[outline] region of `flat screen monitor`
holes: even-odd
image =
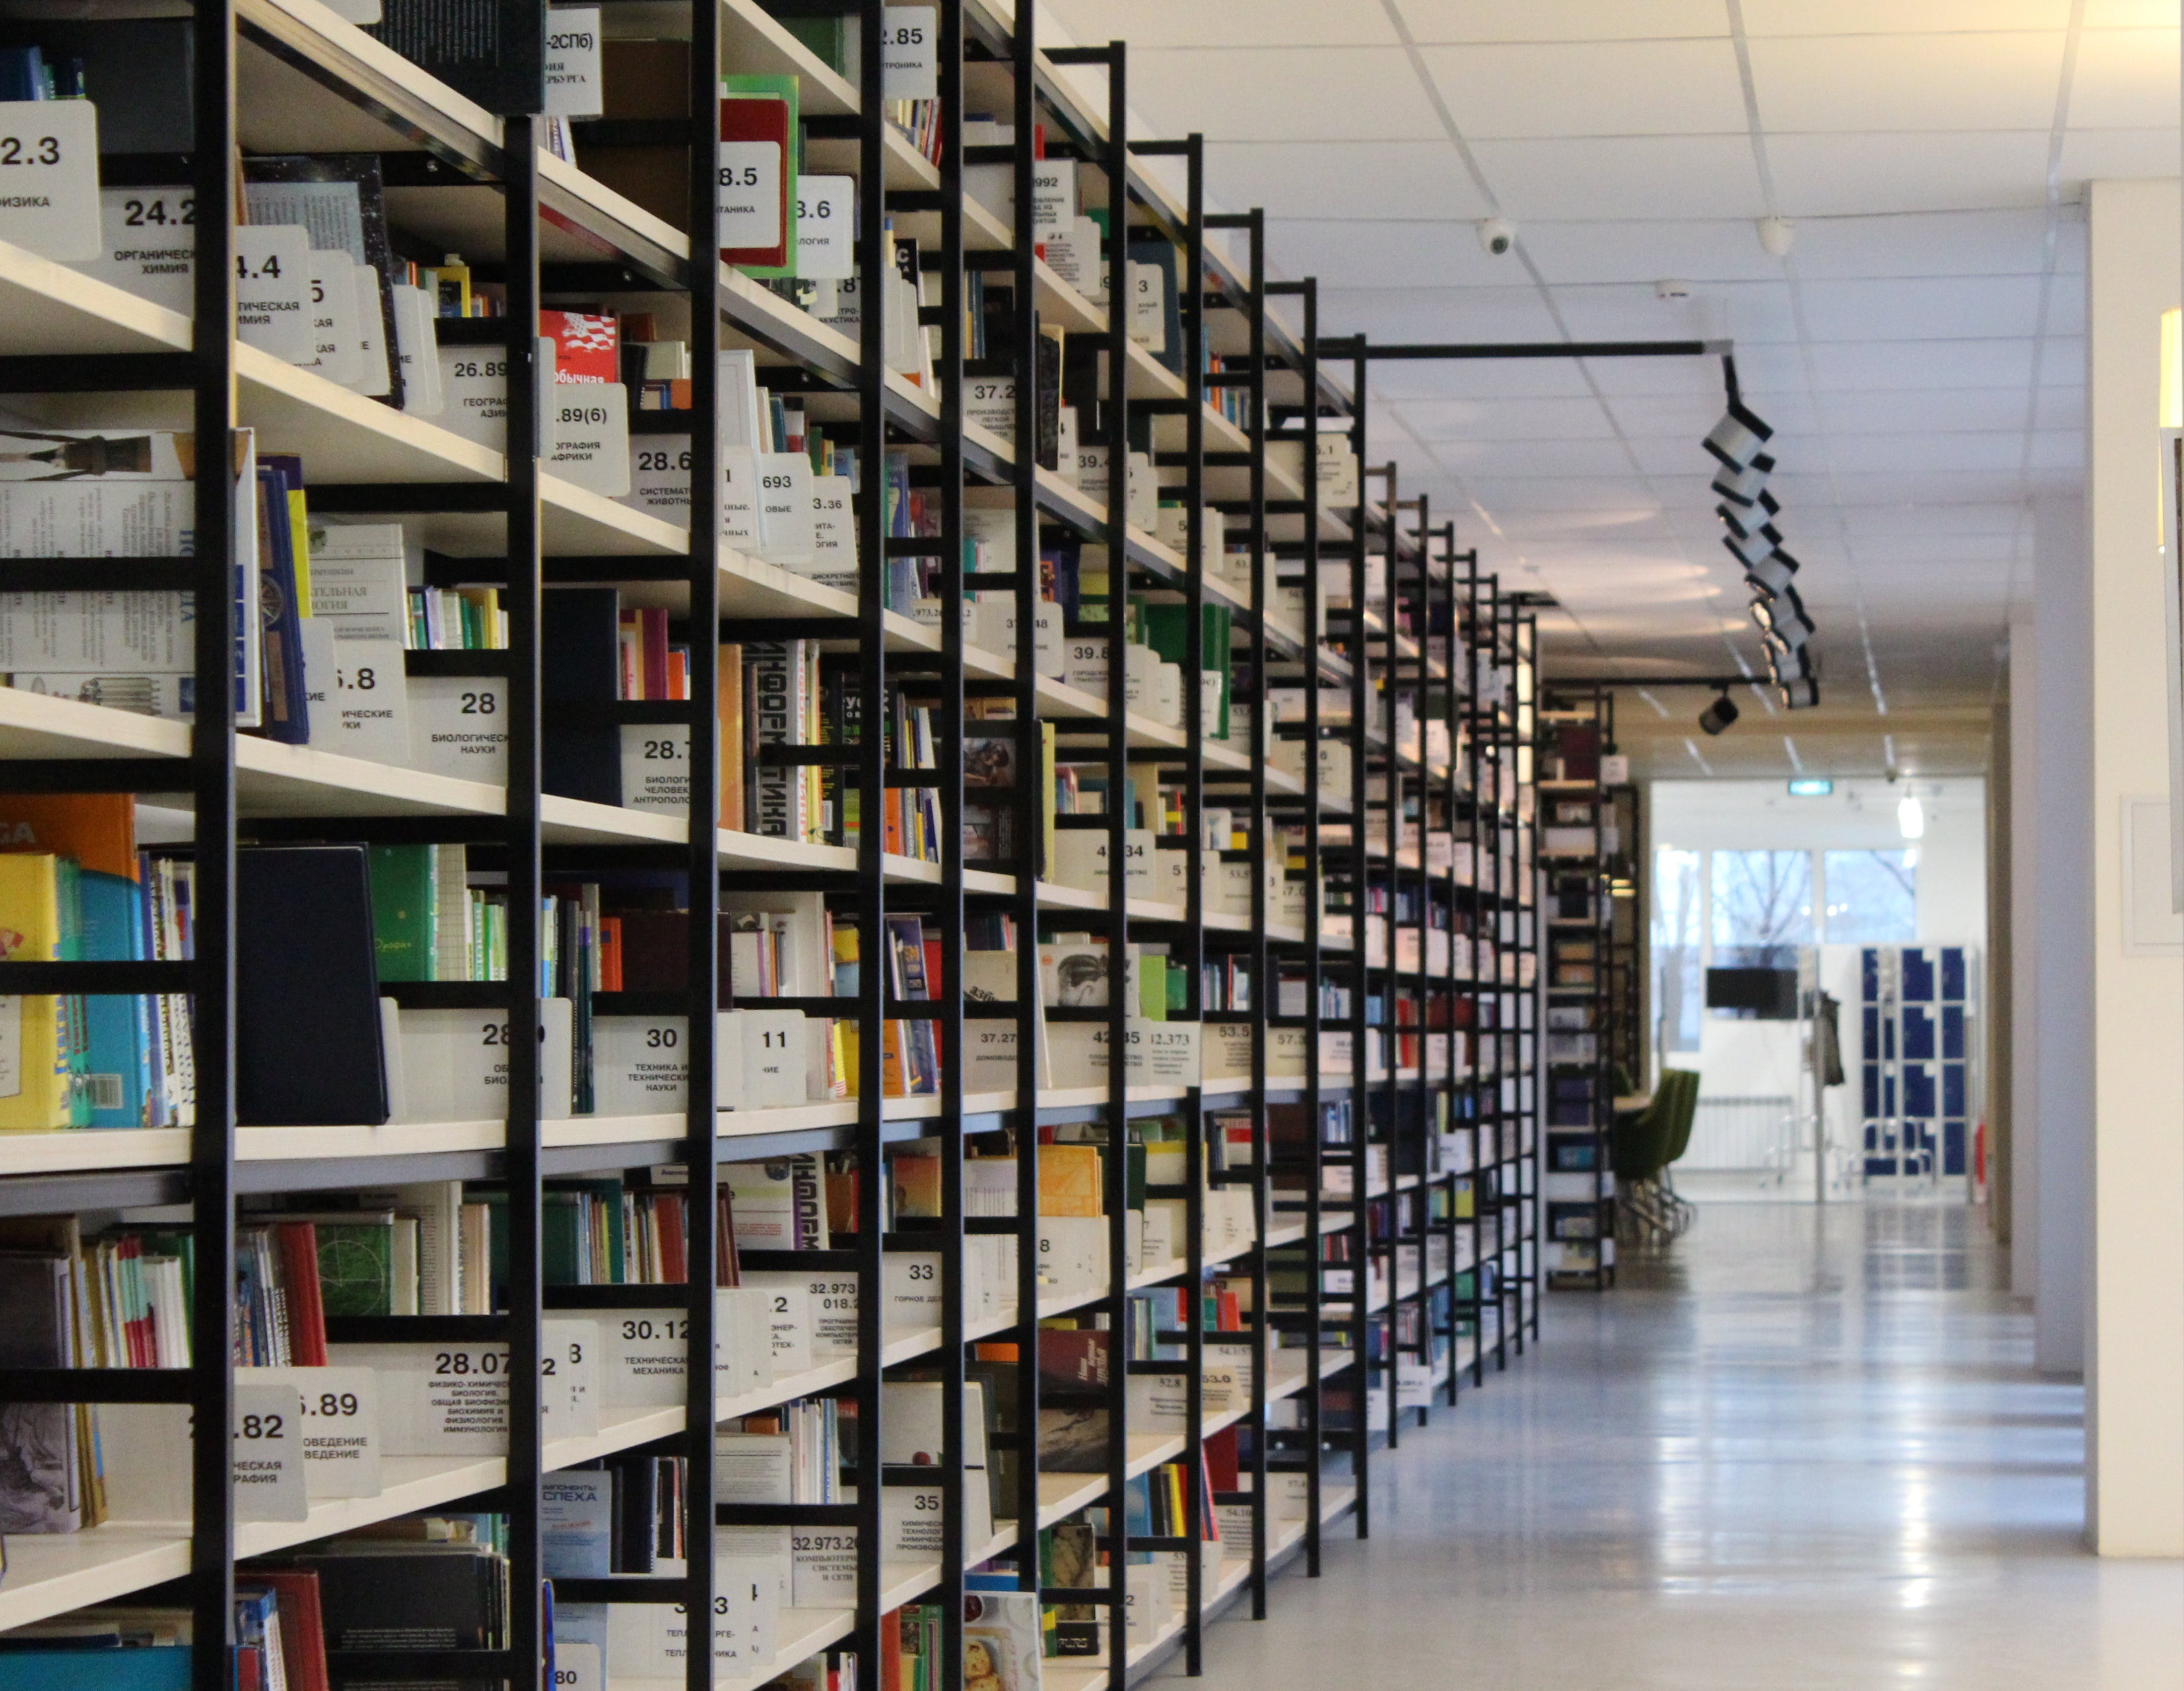
[[[1797,973],[1794,969],[1750,967],[1710,968],[1707,973],[1706,1002],[1709,1009],[1741,1011],[1757,1019],[1795,1019],[1797,1013]]]

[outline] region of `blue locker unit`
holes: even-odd
[[[1866,1120],[1863,1138],[1867,1175],[1965,1175],[1970,1169],[1975,1125],[1974,1020],[1976,955],[1970,947],[1862,947],[1860,959],[1861,1099]],[[1902,1168],[1890,1146],[1890,1122],[1900,1143]]]

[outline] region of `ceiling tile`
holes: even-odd
[[[1472,150],[1507,215],[1515,219],[1646,218],[1758,216],[1765,209],[1748,140],[1737,137],[1685,137],[1479,142]]]
[[[1434,455],[1451,472],[1470,482],[1480,478],[1532,475],[1582,481],[1628,475],[1633,468],[1630,455],[1623,443],[1610,438],[1532,441],[1518,438],[1435,440]]]
[[[1794,340],[1797,332],[1788,289],[1780,282],[1743,282],[1698,287],[1689,299],[1663,302],[1651,285],[1597,285],[1555,288],[1554,298],[1573,338],[1582,340],[1720,339],[1757,342]]]
[[[1791,261],[1802,280],[2037,274],[2046,261],[2047,213],[2043,205],[2010,209],[1939,212],[1914,215],[1809,218],[1797,226]]]
[[[1384,399],[1587,399],[1591,393],[1576,361],[1559,359],[1393,361],[1373,363],[1370,375],[1371,393]]]
[[[1835,36],[1819,39],[1754,39],[1749,48],[1759,116],[1770,141],[1776,134],[2034,129],[2043,132],[2052,125],[2063,63],[2065,34],[2059,30],[2008,32]]]
[[[1814,282],[1799,289],[1806,325],[1814,341],[1986,338],[2033,335],[2040,326],[2041,283],[2037,276],[2017,276]]]
[[[1830,434],[1961,433],[1989,431],[2002,423],[2022,427],[2031,395],[2027,388],[1998,388],[1829,393],[1821,398],[1819,409]]]
[[[2172,175],[2177,171],[2180,157],[2179,131],[2176,126],[2130,128],[2080,127],[2075,123],[2065,137],[2059,162],[2059,181],[2074,185],[2092,181]],[[2080,109],[2074,101],[2073,118],[2079,116]]]
[[[1402,142],[1207,142],[1206,173],[1209,197],[1232,209],[1264,209],[1269,219],[1269,243],[1279,252],[1285,220],[1322,220],[1335,215],[1362,219],[1472,220],[1489,215],[1491,209],[1459,166],[1449,142],[1444,138]]]
[[[2065,429],[2083,430],[2086,415],[2086,399],[2082,388],[2041,388],[2036,414],[2036,427],[2044,431]]]
[[[1413,343],[1535,341],[1561,339],[1551,312],[1536,292],[1511,288],[1474,290],[1415,287],[1358,290],[1323,288],[1319,293],[1321,321],[1328,333],[1362,333],[1375,340]]]
[[[1753,36],[1895,34],[1944,31],[2062,31],[2070,22],[2070,0],[1920,0],[1914,6],[1899,0],[1743,0],[1741,9],[1747,32]],[[2091,0],[2093,4],[2127,4],[2132,0]],[[2139,0],[2139,3],[2159,3],[2161,0]]]
[[[1184,48],[1132,57],[1128,67],[1129,103],[1156,126],[1173,133],[1201,132],[1211,140],[1429,140],[1446,136],[1403,52],[1395,47],[1329,47],[1306,51],[1237,45],[1217,49]]]
[[[2179,38],[2176,14],[2172,11],[2164,28],[2086,31],[2081,36],[2070,95],[2070,120],[2072,128],[2173,127],[2180,122]]]
[[[1809,135],[1769,134],[1767,143],[1780,211],[1793,219],[2045,206],[2048,134],[2043,129],[2012,131]]]
[[[1411,433],[1422,440],[1440,441],[1509,439],[1543,443],[1574,440],[1611,440],[1615,433],[1599,403],[1588,397],[1556,399],[1512,400],[1410,401],[1389,405]]]
[[[1248,31],[1240,31],[1234,8],[1217,0],[1040,0],[1040,12],[1056,20],[1072,42],[1096,45],[1117,38],[1130,44],[1132,79],[1149,51],[1173,47],[1228,47],[1246,39],[1256,47],[1334,47],[1396,42],[1395,31],[1378,0],[1252,0]]]
[[[2039,355],[2039,381],[2042,386],[2069,386],[2083,391],[2086,371],[2086,344],[2082,337],[2064,337],[2051,334],[2042,344]]]
[[[1810,352],[1815,382],[1820,391],[2011,387],[2021,389],[2031,382],[2035,343],[2027,338],[1936,343],[1842,343],[1816,345]]]
[[[1615,220],[1580,223],[1533,222],[1524,229],[1524,251],[1550,284],[1652,283],[1677,279],[1701,287],[1715,282],[1774,280],[1783,274],[1781,262],[1763,253],[1752,220],[1641,221]]]
[[[1422,49],[1426,64],[1466,139],[1589,136],[1745,134],[1747,121],[1736,53],[1727,37],[1703,40],[1472,46]]]
[[[1419,43],[1633,40],[1727,36],[1727,19],[1718,0],[1591,0],[1584,6],[1541,5],[1535,0],[1398,0],[1398,8],[1412,36]]]
[[[1839,483],[1843,477],[1869,473],[1922,473],[1928,471],[2016,472],[2024,460],[2025,437],[2021,428],[1960,433],[1937,432],[1901,434],[1857,433],[1830,437],[1825,455]],[[1786,452],[1782,461],[1787,464],[1802,460]]]
[[[1437,287],[1483,289],[1501,287],[1537,297],[1526,276],[1505,259],[1492,258],[1482,248],[1470,221],[1285,220],[1269,232],[1285,267],[1318,277],[1322,289],[1375,289],[1407,281],[1431,278]]]

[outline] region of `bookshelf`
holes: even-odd
[[[1547,1130],[1546,1258],[1551,1284],[1604,1289],[1614,1283],[1615,1188],[1609,1150],[1615,1096],[1617,1007],[1624,974],[1617,959],[1617,862],[1622,854],[1615,790],[1602,777],[1614,740],[1613,692],[1595,685],[1550,689],[1543,700],[1541,753],[1547,763],[1537,790],[1546,812],[1541,844],[1552,909],[1546,949],[1547,1058],[1550,1094]]]
[[[327,1365],[365,1375],[376,1482],[342,1488],[298,1462],[279,1519],[238,1496],[224,1442],[163,1430],[143,1448],[191,1460],[161,1513],[133,1512],[120,1483],[103,1524],[7,1537],[0,1631],[119,1603],[181,1608],[214,1640],[274,1560],[425,1516],[469,1522],[506,1578],[491,1630],[429,1653],[330,1639],[325,1679],[536,1683],[545,1645],[578,1688],[793,1683],[838,1691],[846,1660],[880,1683],[911,1610],[933,1609],[927,1684],[964,1674],[967,1593],[1065,1604],[1081,1652],[1045,1662],[1061,1691],[1136,1682],[1177,1655],[1191,1671],[1217,1616],[1268,1612],[1270,1579],[1346,1521],[1362,1537],[1373,1454],[1537,1335],[1537,917],[1529,770],[1535,624],[1431,513],[1366,463],[1364,361],[1321,332],[1315,285],[1269,281],[1261,214],[1212,214],[1201,143],[1130,133],[1125,48],[1041,48],[1032,21],[958,0],[932,7],[931,95],[901,96],[892,8],[643,4],[603,11],[605,110],[567,120],[494,108],[478,68],[444,81],[315,0],[233,0],[193,14],[188,158],[114,154],[104,176],[231,205],[270,155],[375,159],[392,262],[492,304],[388,349],[405,383],[499,362],[498,433],[384,402],[237,337],[233,228],[201,222],[188,311],[0,242],[0,381],[32,427],[186,430],[300,459],[311,523],[403,532],[401,678],[413,736],[461,702],[477,767],[270,739],[237,720],[238,507],[218,474],[193,483],[191,556],[8,560],[7,585],[193,591],[194,723],[0,687],[0,796],[133,794],[144,864],[187,865],[187,957],[0,963],[14,995],[188,995],[192,1119],[0,1134],[0,1226],[78,1214],[87,1235],[187,1226],[189,1366],[11,1365],[12,1403],[102,1405],[101,1426],[238,1426],[306,1365],[237,1369],[259,1305],[231,1294],[269,1236],[318,1238],[282,1319],[304,1331],[330,1237],[385,1211],[391,1240],[476,1225],[445,1261],[473,1278],[440,1307],[325,1312]],[[251,995],[275,952],[244,894],[275,847],[354,848],[454,876],[436,934],[476,923],[453,973],[389,971],[386,918],[362,929],[382,1108],[265,1125],[248,1091],[279,1001]],[[692,248],[733,209],[713,159],[720,75],[795,79],[802,177],[847,179],[862,309]],[[688,466],[680,499],[616,494],[568,443],[599,395],[541,378],[566,313],[676,354],[682,375],[625,382],[630,451]],[[846,575],[774,543],[765,477],[854,462],[858,491],[832,520]],[[660,1533],[635,1567],[572,1559],[571,1487],[637,1503],[644,1465]],[[749,1417],[827,1427],[812,1497],[747,1494]],[[611,594],[610,650],[677,666],[593,692],[571,620]],[[763,699],[776,661],[817,678],[795,726],[769,735],[721,703]],[[1043,1324],[1109,1336],[1085,1391],[1051,1391]],[[1096,1431],[1075,1471],[1031,1460],[1049,1406]],[[1044,958],[1105,954],[1096,1002],[1052,1003]],[[412,640],[412,605],[506,623],[460,643]],[[1099,1583],[1054,1583],[1058,1531],[1112,1556]],[[1048,1175],[1095,1151],[1084,1214],[1054,1214]],[[679,766],[673,803],[643,802],[628,745]],[[886,1454],[933,1387],[930,1463]],[[192,1691],[231,1691],[231,1651],[199,1647]],[[717,1617],[714,1652],[676,1645],[672,1609]],[[790,1534],[773,1596],[750,1571],[766,1534]],[[809,812],[784,832],[749,825],[768,793]],[[1037,223],[1061,182],[1075,224]],[[1173,1470],[1175,1508],[1136,1518]],[[591,784],[602,745],[623,802]],[[1061,399],[1082,427],[1062,461]]]

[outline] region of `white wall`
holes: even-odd
[[[2157,491],[2159,317],[2180,296],[2180,189],[2173,180],[2092,184],[2088,276],[2086,512],[2092,637],[2092,707],[2083,747],[2092,769],[2093,1011],[2092,1294],[2087,1348],[2087,1528],[2095,1548],[2105,1555],[2184,1556],[2184,965],[2175,957],[2126,956],[2122,946],[2121,802],[2125,795],[2164,790],[2165,663]]]
[[[2020,606],[2012,611],[2008,652],[2011,866],[2010,907],[2012,1018],[2009,1075],[1991,1077],[1990,1085],[2010,1086],[2011,1180],[2010,1256],[2013,1292],[2036,1299],[2036,1330],[2049,1320],[2046,1305],[2037,1298],[2042,1255],[2040,1159],[2044,1141],[2037,1094],[2042,1024],[2036,1000],[2042,963],[2037,840],[2042,826],[2041,716],[2037,708],[2042,670],[2040,633],[2033,606]],[[2082,504],[2074,499],[2066,522],[2059,522],[2052,505],[2035,522],[2035,600],[2043,572],[2055,573],[2042,539],[2055,529],[2070,544],[2070,558],[2082,558]],[[2082,1370],[2082,1283],[2064,1303],[2073,1342],[2069,1351],[2043,1360],[2036,1336],[2036,1357],[2052,1371],[2065,1359],[2069,1373]],[[2075,1276],[2078,1259],[2074,1253],[2066,1271]]]

